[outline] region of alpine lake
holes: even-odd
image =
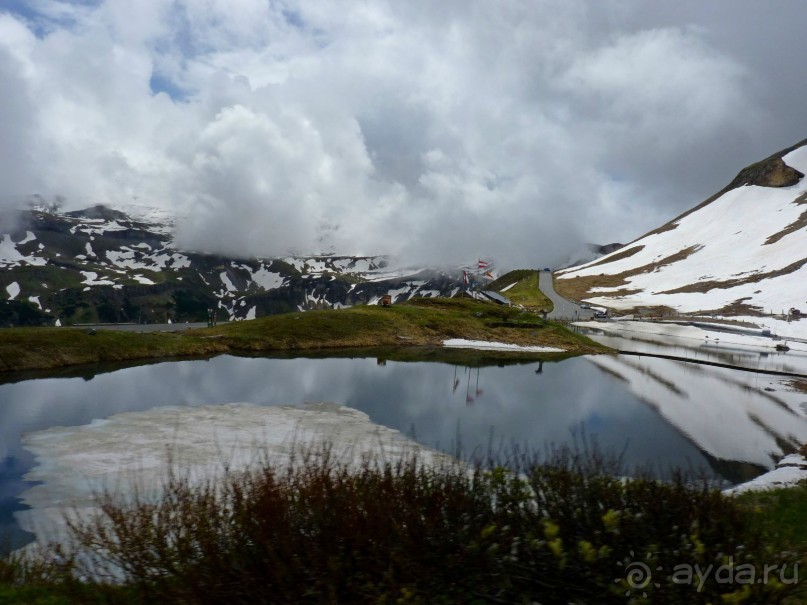
[[[356,350],[329,357],[239,357],[224,355],[205,360],[187,360],[114,367],[86,367],[32,377],[7,375],[0,381],[0,534],[13,549],[33,539],[17,521],[27,508],[25,493],[42,485],[33,471],[50,462],[31,452],[30,437],[45,434],[50,442],[61,438],[70,427],[93,427],[100,441],[112,417],[131,419],[156,409],[178,410],[243,402],[255,406],[303,406],[315,402],[328,402],[363,412],[372,426],[386,427],[428,449],[468,458],[513,448],[546,452],[565,445],[577,450],[594,447],[621,458],[626,474],[639,467],[662,477],[675,468],[710,476],[728,485],[746,481],[774,467],[776,459],[807,442],[807,394],[793,392],[787,378],[645,356],[605,355],[579,357],[553,362],[503,360],[491,365],[470,367],[449,360],[403,362],[387,360],[372,350]],[[673,343],[638,343],[591,332],[591,337],[616,348],[716,360],[757,369],[789,368],[791,357],[728,349],[678,350]],[[110,456],[110,452],[133,453],[134,443],[118,438],[97,456]],[[77,483],[94,460],[88,459],[75,469]]]

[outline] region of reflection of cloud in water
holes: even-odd
[[[87,512],[95,506],[94,495],[106,489],[125,497],[136,486],[141,494],[157,496],[170,467],[187,474],[193,483],[221,475],[225,467],[237,472],[264,460],[284,467],[307,446],[329,443],[337,460],[354,465],[366,455],[377,455],[379,459],[392,462],[415,453],[426,464],[449,459],[403,437],[398,431],[372,423],[364,412],[331,404],[311,404],[301,407],[267,407],[244,404],[229,404],[179,408],[159,408],[143,412],[123,413],[79,427],[47,429],[26,435],[23,445],[35,455],[37,463],[25,479],[43,482],[23,493],[23,501],[33,508],[17,514],[23,528],[42,537],[60,535],[64,508]]]
[[[98,376],[88,381],[80,379],[47,379],[0,386],[0,398],[4,403],[0,414],[0,455],[20,455],[19,434],[58,425],[75,426],[125,411],[140,411],[160,406],[195,405],[247,400],[264,406],[327,400],[365,411],[374,422],[406,432],[413,427],[421,444],[451,449],[459,431],[466,452],[486,447],[492,430],[495,438],[540,447],[549,442],[568,443],[571,433],[595,415],[608,420],[596,427],[600,442],[619,451],[630,441],[628,464],[662,460],[671,464],[683,464],[689,456],[699,460],[701,456],[630,396],[624,385],[602,374],[581,358],[543,365],[543,373],[535,374],[538,364],[481,368],[478,387],[483,393],[477,395],[477,370],[458,369],[462,384],[454,391],[455,366],[439,363],[389,363],[380,367],[374,359],[254,359],[223,356],[207,361],[187,361],[136,367]],[[475,400],[471,406],[466,405],[469,394]]]
[[[489,444],[515,444],[541,449],[548,444],[569,444],[584,431],[606,449],[619,452],[625,448],[626,469],[650,463],[662,472],[670,467],[702,467],[708,464],[701,451],[665,420],[631,394],[623,380],[615,380],[581,357],[553,363],[485,367],[472,370],[443,363],[404,363],[391,361],[379,366],[375,358],[274,359],[222,356],[206,361],[193,360],[132,367],[98,375],[89,380],[78,378],[44,379],[0,385],[0,457],[11,457],[18,462],[12,475],[0,476],[0,496],[10,500],[21,492],[20,476],[29,469],[30,454],[22,448],[20,435],[58,426],[75,427],[125,412],[140,412],[163,406],[190,407],[245,400],[265,407],[310,401],[331,401],[367,413],[371,422],[416,436],[417,443],[453,453],[459,437],[464,454],[484,453]]]
[[[607,372],[623,377],[634,394],[657,410],[659,414],[686,435],[701,449],[717,459],[749,462],[772,469],[774,459],[791,452],[807,441],[807,418],[801,413],[792,393],[788,393],[785,379],[649,357],[597,356],[588,359]],[[762,390],[763,385],[772,392]]]

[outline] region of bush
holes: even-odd
[[[626,598],[657,603],[777,603],[799,588],[790,582],[795,554],[767,547],[751,518],[753,512],[704,482],[694,483],[679,475],[664,483],[648,478],[620,479],[611,464],[601,458],[557,452],[549,462],[515,452],[501,465],[426,467],[415,458],[392,464],[366,460],[357,469],[333,460],[325,452],[284,470],[268,466],[196,487],[177,473],[168,478],[162,499],[153,503],[140,496],[126,504],[108,495],[102,499],[101,514],[90,520],[72,520],[73,554],[59,558],[72,577],[93,577],[98,596],[114,594],[113,602],[165,603],[626,603]],[[765,565],[789,566],[783,580],[749,584],[746,574]],[[701,584],[695,574],[687,584],[681,565],[711,573]],[[737,576],[734,582],[718,582],[714,572],[721,566]],[[88,601],[87,588],[65,580],[64,586]],[[653,575],[646,584],[637,573],[647,570]]]

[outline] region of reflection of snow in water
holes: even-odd
[[[795,450],[807,440],[807,418],[800,402],[807,398],[804,394],[787,390],[787,379],[648,357],[595,356],[589,358],[595,365],[625,380],[634,394],[657,410],[660,415],[690,438],[699,448],[718,459],[749,462],[771,469],[776,459]]]
[[[723,329],[704,329],[700,327],[673,323],[630,321],[615,321],[611,322],[577,322],[575,326],[594,331],[588,336],[596,341],[616,349],[681,356],[690,359],[710,360],[755,369],[763,368],[773,370],[807,374],[807,342],[794,341],[783,338],[776,340],[761,335],[762,330],[758,328],[756,335],[752,335],[749,328],[740,328],[750,333],[737,334],[723,330],[736,328],[732,326],[716,326]],[[787,353],[776,351],[776,345],[786,344],[790,349]]]
[[[339,461],[355,465],[369,454],[385,461],[394,461],[416,453],[423,463],[432,464],[447,457],[412,442],[395,430],[372,423],[364,412],[328,403],[308,404],[302,407],[264,407],[239,403],[181,408],[157,408],[144,412],[122,413],[78,427],[59,427],[31,433],[24,437],[24,446],[36,456],[37,464],[25,479],[44,482],[26,491],[21,499],[33,509],[17,513],[19,524],[42,540],[64,536],[63,511],[91,512],[94,508],[96,494],[105,489],[125,497],[136,487],[141,495],[157,496],[170,468],[186,473],[193,483],[220,476],[226,468],[235,472],[264,461],[283,466],[308,446],[328,444]]]

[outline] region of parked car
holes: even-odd
[[[585,303],[580,303],[580,305],[579,305],[581,309],[591,309],[591,307],[589,304]]]
[[[608,318],[607,313],[599,311],[598,311],[594,313],[594,318],[599,319],[606,319]]]

